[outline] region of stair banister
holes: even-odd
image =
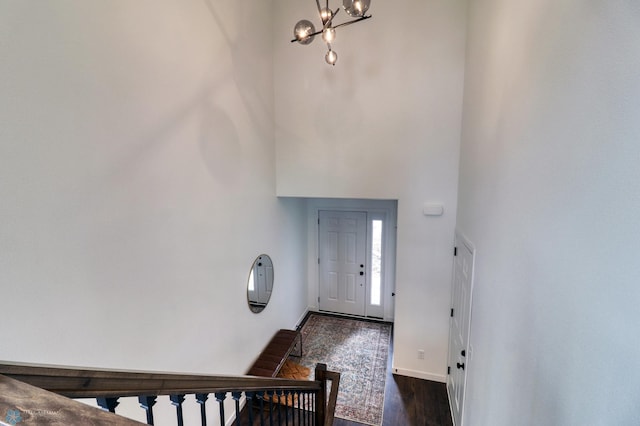
[[[205,425],[204,403],[210,393],[219,401],[229,392],[236,403],[236,412],[238,416],[240,395],[244,392],[249,401],[258,400],[263,404],[265,392],[281,395],[282,393],[299,395],[298,406],[301,399],[315,401],[315,415],[305,407],[305,416],[313,415],[316,426],[327,426],[332,424],[340,374],[326,370],[326,366],[319,364],[316,370],[316,380],[312,381],[246,376],[205,375],[85,369],[13,363],[0,363],[0,386],[5,386],[0,403],[0,409],[6,408],[5,412],[20,403],[24,408],[25,394],[37,394],[38,408],[44,410],[42,402],[54,398],[56,407],[65,407],[64,412],[72,416],[79,403],[84,414],[87,408],[97,410],[96,416],[113,415],[66,398],[97,398],[103,408],[114,411],[119,397],[138,396],[141,407],[145,409],[149,424],[153,423],[152,407],[158,395],[169,395],[177,409],[178,425],[182,422],[181,402],[184,394],[194,394],[202,409],[202,420]],[[108,422],[91,424],[129,424],[124,417],[116,416],[121,423]],[[325,392],[327,381],[331,381],[331,390],[327,396]],[[12,401],[11,389],[17,393]],[[273,403],[268,402],[271,411]]]

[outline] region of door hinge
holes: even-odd
[[[451,308],[450,313],[450,317],[454,317],[454,308]]]
[[[318,258],[318,266],[320,263],[320,258]]]
[[[451,368],[449,365],[447,368],[447,375],[450,375]]]
[[[320,224],[320,220],[319,217],[317,221],[318,225]]]
[[[454,256],[457,256],[457,247],[454,247]]]

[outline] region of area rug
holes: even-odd
[[[302,329],[303,356],[294,358],[296,362],[314,371],[317,363],[327,364],[328,370],[340,372],[341,376],[335,416],[344,419],[369,425],[378,426],[382,425],[386,371],[391,329],[389,324],[334,317],[316,314],[311,314]]]

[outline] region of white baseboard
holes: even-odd
[[[407,369],[393,367],[391,371],[395,374],[426,380],[434,381],[444,383],[446,383],[446,375],[437,374]]]
[[[303,321],[307,315],[311,310],[310,308],[307,308],[303,313],[296,323],[296,325],[294,328],[294,329],[302,324]]]

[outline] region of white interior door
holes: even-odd
[[[469,348],[469,336],[473,277],[474,251],[471,245],[460,236],[456,235],[452,291],[452,303],[450,325],[447,388],[453,418],[454,426],[462,426],[463,422],[464,394],[465,390],[466,376],[468,370]]]
[[[273,281],[273,266],[270,260],[264,259],[264,256],[260,256],[256,259],[249,277],[248,294],[249,302],[260,305],[266,305],[271,297]]]
[[[320,271],[319,304],[320,310],[365,316],[366,252],[367,215],[363,212],[329,211],[319,211],[319,261]]]
[[[255,270],[256,287],[258,291],[258,303],[266,305],[270,299],[272,290],[273,278],[273,267],[270,263],[262,261],[259,257]]]

